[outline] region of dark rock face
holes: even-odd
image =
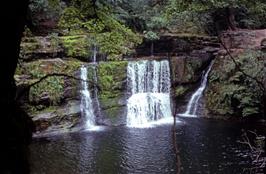
[[[213,55],[211,54],[204,54],[204,56],[199,55],[197,56],[187,56],[171,57],[170,62],[171,60],[172,76],[172,82],[174,85],[183,84],[192,84],[197,82],[200,80],[202,73],[202,72],[208,65],[213,58]]]
[[[164,36],[160,36],[160,40],[153,41],[154,49],[153,48],[154,54],[154,56],[163,57],[179,56],[190,55],[197,55],[207,53],[211,53],[215,52],[219,49],[220,45],[217,38],[215,37],[202,36],[180,35],[166,35]],[[150,56],[151,51],[151,41],[145,40],[144,40],[143,44],[142,44],[136,48],[136,56],[139,57],[146,56]]]

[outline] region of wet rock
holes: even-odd
[[[36,115],[32,115],[32,119],[34,122],[36,126],[36,131],[37,129],[36,135],[40,136],[46,134],[51,134],[56,132],[60,132],[64,130],[72,131],[71,130],[72,128],[77,126],[77,125],[81,124],[80,111],[79,107],[81,102],[73,100],[72,101],[68,101],[68,103],[62,106],[58,107],[54,107],[46,108],[46,109],[42,111],[42,113]]]

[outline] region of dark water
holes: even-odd
[[[142,129],[132,129],[125,127],[111,127],[99,132],[84,132],[60,135],[46,138],[35,139],[31,146],[30,161],[30,165],[32,173],[37,174],[81,174],[85,173],[96,174],[123,174],[130,173],[149,174],[176,173],[176,159],[173,147],[172,131],[173,127],[170,125],[163,125],[154,128]],[[250,166],[250,159],[248,155],[249,151],[248,147],[237,142],[241,137],[241,129],[254,130],[253,126],[246,127],[238,123],[230,123],[226,122],[197,119],[182,118],[183,122],[176,125],[176,133],[175,131],[177,145],[180,152],[181,166],[181,173],[184,174],[242,174],[244,169]]]

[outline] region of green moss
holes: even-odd
[[[16,75],[29,75],[34,79],[38,79],[46,75],[46,74],[57,73],[64,73],[69,75],[73,75],[74,72],[79,69],[82,63],[80,61],[73,59],[65,61],[64,61],[60,59],[52,59],[50,60],[39,60],[27,63],[22,64],[22,65],[17,67],[16,71]]]
[[[120,115],[123,105],[119,102],[122,98],[123,99],[126,88],[125,82],[127,77],[127,62],[125,61],[114,61],[110,62],[101,62],[98,66],[98,76],[99,80],[98,83],[101,90],[100,89],[99,95],[99,99],[102,108],[106,114],[110,119],[112,122]]]
[[[26,84],[31,84],[37,81],[41,78],[48,74],[56,73],[60,73],[72,76],[78,71],[82,63],[74,59],[68,60],[69,61],[64,61],[60,59],[52,59],[50,60],[40,60],[22,64],[22,65],[17,68],[15,76],[18,84],[22,83],[19,79],[19,77],[23,75],[27,75],[28,79],[23,83]],[[76,88],[78,82],[76,80],[58,76],[51,76],[34,86],[30,88],[29,98],[30,102],[37,103],[43,98],[47,97],[50,102],[50,105],[57,105],[59,104],[64,93],[64,87],[67,80],[67,85]],[[77,90],[73,89],[73,96],[76,91]]]
[[[124,88],[123,85],[124,80],[126,80],[127,72],[127,62],[125,61],[116,61],[112,62],[106,62],[100,63],[98,69],[99,85],[101,89],[100,96],[102,98],[113,98],[119,95],[123,89]]]
[[[182,96],[187,92],[188,88],[182,86],[178,86],[175,90],[175,94],[177,98],[178,97]]]
[[[64,78],[60,77],[50,77],[45,80],[32,87],[31,87],[30,91],[29,96],[30,101],[35,101],[39,99],[40,100],[41,98],[46,96],[49,97],[50,105],[55,105],[59,104],[63,94],[64,90]]]
[[[113,124],[114,122],[115,124],[116,120],[121,113],[121,107],[111,107],[113,108],[108,108],[108,109],[104,111],[107,113],[108,113],[108,117]]]
[[[90,49],[91,45],[89,41],[87,36],[83,35],[76,35],[74,36],[67,36],[61,37],[62,44],[66,51],[67,56],[72,57],[89,57],[90,53],[91,55]]]
[[[40,46],[38,42],[36,41],[28,43],[21,43],[20,57],[25,57],[26,54],[32,53],[36,51],[38,48],[39,50],[39,46]]]
[[[100,98],[101,106],[103,109],[108,109],[113,107],[117,107],[120,99],[123,97],[123,93],[121,91],[119,94],[118,92],[116,97],[108,98],[105,96]]]

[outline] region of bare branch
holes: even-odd
[[[242,70],[240,65],[239,64],[235,59],[233,55],[232,55],[230,51],[226,46],[220,37],[218,37],[220,43],[227,53],[227,54],[229,57],[233,62],[238,70],[244,75],[249,78],[253,80],[257,83],[259,87],[262,91],[264,94],[265,92],[265,88],[263,82],[262,82],[255,77],[252,76],[248,74],[243,70]]]
[[[253,131],[249,130],[247,131],[253,134],[257,137],[258,137],[257,133]]]
[[[252,151],[253,149],[253,148],[251,144],[249,142],[245,141],[237,141],[238,143],[245,144],[249,146]]]

